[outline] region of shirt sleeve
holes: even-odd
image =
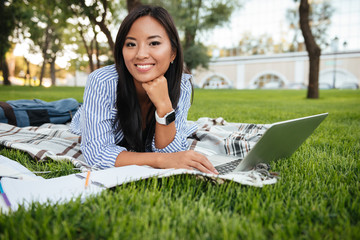
[[[174,138],[172,142],[164,148],[160,149],[156,148],[155,143],[155,136],[153,137],[152,144],[152,150],[155,152],[168,153],[175,152],[184,151],[188,149],[187,137],[193,133],[196,129],[196,126],[194,125],[190,127],[187,124],[187,117],[189,109],[191,105],[192,85],[191,87],[190,77],[192,76],[185,74],[187,75],[183,75],[181,86],[181,92],[179,101],[177,106],[175,110],[175,121],[176,133]]]
[[[81,131],[81,150],[87,163],[93,167],[101,169],[112,167],[114,167],[118,154],[126,149],[123,147],[116,145],[115,138],[116,140],[114,123],[117,112],[115,106],[116,93],[117,79],[111,71],[96,71],[89,75],[88,81],[84,93],[84,99],[81,113],[79,126]],[[120,134],[120,138],[124,137],[121,130]]]

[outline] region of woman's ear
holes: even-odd
[[[172,54],[170,59],[171,61],[172,64],[174,60],[175,60],[176,56],[176,51],[172,51]]]

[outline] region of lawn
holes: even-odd
[[[0,215],[0,238],[7,239],[201,239],[360,239],[360,91],[344,90],[328,90],[320,91],[320,99],[310,100],[305,98],[306,92],[301,90],[207,90],[196,89],[192,108],[189,113],[189,120],[195,120],[200,117],[222,117],[229,122],[262,123],[270,123],[329,111],[329,116],[300,148],[290,157],[271,164],[273,170],[281,173],[281,177],[277,183],[260,188],[244,186],[230,181],[220,184],[198,179],[193,176],[175,176],[163,179],[150,179],[123,185],[103,192],[100,196],[89,198],[83,203],[79,200],[56,206],[35,204],[28,210],[21,209],[8,215]],[[81,101],[83,88],[57,88],[5,87],[1,86],[0,91],[0,101],[24,98],[38,98],[49,101],[70,97]],[[64,175],[75,172],[71,164],[48,161],[44,163],[35,163],[24,153],[2,148],[0,154],[19,161],[33,171],[49,170],[53,172],[44,176],[48,178]]]

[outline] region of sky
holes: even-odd
[[[298,8],[298,3],[292,0],[245,0],[242,8],[233,13],[230,23],[223,27],[217,29],[201,36],[202,41],[208,45],[216,45],[220,48],[228,48],[236,46],[241,39],[243,33],[248,32],[255,36],[266,34],[271,35],[276,42],[282,38],[290,40],[291,36],[285,16],[286,10]],[[347,49],[360,49],[360,0],[329,0],[334,9],[334,12],[331,19],[331,23],[328,30],[329,41],[337,36],[340,43],[347,42]]]
[[[297,8],[297,3],[292,0],[243,0],[244,3],[242,7],[234,12],[229,23],[215,29],[206,33],[202,33],[199,38],[205,45],[216,45],[220,48],[230,48],[236,46],[239,42],[244,33],[248,32],[255,36],[266,34],[271,35],[276,43],[282,38],[289,40],[293,35],[289,34],[288,24],[285,17],[286,9],[292,9]],[[329,41],[335,37],[339,38],[339,50],[349,50],[360,49],[360,33],[359,29],[360,23],[360,0],[329,0],[335,10],[332,17],[332,23],[330,24],[328,33],[329,37]],[[65,49],[64,57],[58,58],[57,63],[60,67],[65,67],[68,58],[77,58],[70,50]],[[17,46],[13,55],[23,55],[26,50],[26,43],[22,46]],[[41,54],[33,58],[33,63],[37,64],[41,63],[42,59]],[[347,44],[345,49],[344,44],[345,41]]]
[[[241,38],[243,33],[248,32],[255,36],[266,34],[273,35],[274,40],[278,40],[281,36],[281,32],[285,30],[284,19],[286,8],[294,8],[296,4],[291,0],[284,1],[282,0],[249,0],[244,2],[242,8],[234,12],[230,21],[230,22],[223,27],[219,28],[219,27],[210,32],[207,35],[212,37],[204,37],[204,42],[208,45],[216,45],[220,48],[227,48],[237,46]]]

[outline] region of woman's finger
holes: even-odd
[[[207,171],[208,172],[218,174],[217,170],[215,168],[211,162],[207,159],[207,157],[199,153],[194,152],[195,158],[193,158],[193,162],[194,162],[198,163],[195,165],[200,166],[201,164],[201,169],[205,168]]]
[[[198,162],[194,161],[192,163],[192,167],[202,172],[212,174],[217,174],[213,171],[212,171],[206,167],[202,164]]]

